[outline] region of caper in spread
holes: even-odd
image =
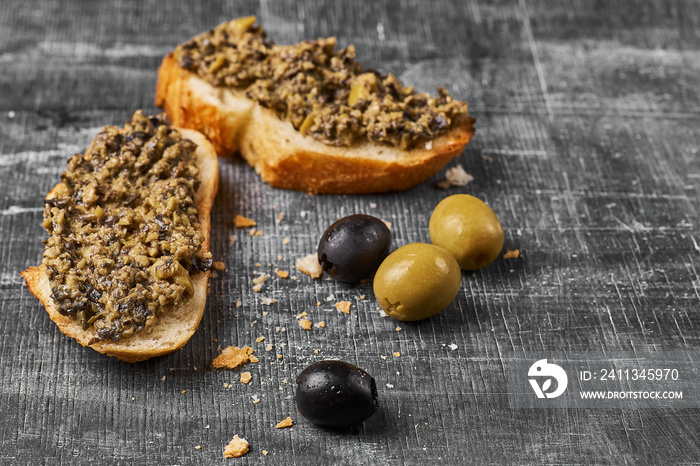
[[[355,51],[352,45],[335,52],[335,38],[322,38],[288,46],[279,46],[266,39],[266,32],[259,26],[254,26],[256,17],[246,17],[223,24],[180,45],[175,52],[175,57],[181,67],[193,72],[214,86],[223,86],[245,91],[248,97],[275,112],[281,119],[290,121],[302,134],[312,136],[330,145],[348,146],[364,138],[406,149],[438,136],[467,116],[467,104],[453,99],[444,88],[439,88],[437,97],[415,92],[413,87],[403,87],[394,76],[364,69],[355,59]]]
[[[84,329],[94,326],[98,340],[108,339],[115,341],[129,337],[190,297],[193,291],[190,275],[207,269],[211,263],[211,254],[200,252],[205,237],[199,230],[199,218],[194,196],[199,184],[194,155],[196,145],[165,122],[165,115],[146,117],[138,110],[122,129],[112,126],[104,127],[84,154],[76,154],[70,158],[60,186],[46,202],[43,225],[51,235],[45,242],[43,261],[50,283],[54,302],[60,313],[78,320]]]

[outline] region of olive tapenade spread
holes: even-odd
[[[76,154],[69,159],[68,168],[62,175],[62,184],[46,202],[43,225],[50,234],[44,245],[43,264],[47,271],[55,304],[61,314],[77,319],[85,330],[94,325],[98,340],[110,339],[115,342],[133,335],[164,313],[188,299],[193,291],[190,274],[205,270],[211,265],[211,254],[199,252],[205,238],[201,231],[194,197],[199,184],[194,155],[196,145],[166,123],[164,115],[146,117],[138,110],[122,129],[112,126],[104,127],[84,154]]]
[[[288,120],[304,135],[310,135],[330,145],[348,146],[363,138],[407,149],[438,136],[467,114],[467,104],[453,99],[444,88],[439,88],[437,97],[415,93],[413,87],[403,87],[393,75],[363,69],[355,59],[355,51],[352,45],[335,52],[335,38],[312,40],[289,46],[279,46],[266,39],[266,32],[259,26],[254,26],[256,17],[247,17],[225,23],[182,44],[175,50],[175,57],[181,67],[195,73],[214,86],[223,86],[245,91],[247,97],[272,110],[283,120]]]

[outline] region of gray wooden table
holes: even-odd
[[[503,366],[508,355],[534,350],[601,351],[700,350],[700,5],[693,1],[384,1],[366,2],[284,1],[208,2],[48,1],[4,0],[0,16],[0,463],[35,464],[415,464],[439,462],[445,464],[656,464],[700,462],[700,411],[696,409],[512,410],[508,404]],[[103,124],[122,124],[135,108],[154,113],[153,96],[159,60],[178,43],[225,20],[254,13],[278,44],[334,34],[342,46],[353,43],[365,66],[395,73],[402,81],[432,93],[439,84],[468,102],[478,125],[475,139],[450,166],[460,165],[475,178],[468,186],[443,190],[435,188],[445,171],[409,192],[362,196],[313,196],[269,188],[239,159],[221,160],[221,185],[213,213],[213,254],[228,268],[213,279],[202,326],[181,352],[143,363],[127,364],[84,348],[61,334],[23,284],[18,272],[40,262],[45,231],[40,227],[43,195],[57,182],[69,156],[84,149]],[[352,288],[325,278],[317,282],[294,270],[295,259],[314,251],[320,234],[333,220],[350,213],[369,213],[391,222],[395,246],[429,240],[427,224],[432,208],[444,197],[462,191],[488,201],[504,224],[506,249],[520,249],[520,259],[499,259],[487,269],[463,276],[463,288],[450,309],[427,321],[401,325],[378,312],[369,282]],[[362,366],[377,379],[382,409],[356,431],[327,431],[308,424],[295,411],[293,380],[307,364],[323,358],[338,358]],[[253,345],[261,362],[250,366],[253,382],[243,386],[235,372],[210,370],[211,361],[225,345]],[[224,460],[221,450],[235,433],[249,440],[252,449],[244,458]],[[264,235],[251,237],[231,225],[236,213],[255,219]],[[314,323],[324,319],[328,327],[304,331],[295,316],[305,310]],[[252,292],[252,279],[262,271],[271,275],[260,294]],[[332,305],[341,299],[353,302],[350,315],[339,313]],[[275,423],[291,415],[296,424],[290,429],[275,429]],[[291,272],[298,280],[277,278],[275,269]],[[267,307],[262,298],[277,299]]]

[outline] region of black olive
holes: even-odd
[[[361,423],[370,417],[379,408],[376,381],[365,371],[353,365],[340,361],[326,360],[312,364],[302,371],[297,378],[296,400],[298,410],[306,419],[315,424],[333,427],[340,427],[353,426]]]
[[[372,216],[360,214],[345,217],[335,222],[326,230],[321,239],[318,248],[318,259],[321,266],[333,278],[343,282],[356,283],[374,273],[388,253],[391,243],[391,236],[388,228],[384,222]]]

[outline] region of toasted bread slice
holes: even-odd
[[[204,311],[206,299],[208,280],[210,272],[200,272],[191,276],[194,293],[185,303],[158,318],[153,325],[148,325],[141,331],[129,338],[116,342],[102,340],[94,342],[97,338],[93,326],[83,331],[80,322],[59,313],[54,303],[48,277],[43,265],[39,267],[31,267],[21,273],[31,293],[41,301],[50,317],[64,334],[75,339],[83,346],[87,346],[101,353],[118,358],[127,362],[136,362],[168,354],[182,347],[196,331]],[[191,140],[198,146],[195,154],[201,183],[195,197],[200,223],[200,230],[205,236],[201,251],[209,252],[210,236],[210,214],[218,186],[218,160],[213,146],[203,135],[193,130],[177,128],[184,138]],[[60,183],[48,194],[47,199],[56,197],[64,187]]]
[[[239,152],[265,181],[275,187],[317,193],[354,194],[405,190],[425,181],[448,163],[451,159],[460,154],[473,135],[473,119],[467,116],[454,123],[448,132],[414,149],[406,150],[366,141],[347,147],[330,146],[310,136],[304,136],[288,121],[283,121],[271,110],[263,107],[247,97],[243,91],[211,85],[193,73],[180,67],[171,52],[164,59],[159,69],[155,102],[165,110],[173,124],[202,132],[212,141],[218,154],[223,157]]]

